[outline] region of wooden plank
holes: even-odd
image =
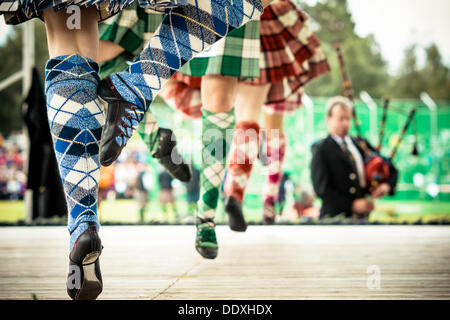
[[[250,226],[246,233],[234,233],[224,226],[218,226],[217,233],[220,247],[218,259],[206,260],[200,257],[194,248],[195,227],[191,226],[106,226],[101,229],[102,240],[105,247],[101,259],[104,287],[100,299],[450,299],[450,226]],[[65,227],[2,227],[0,231],[0,299],[31,299],[34,293],[39,299],[66,299],[65,283],[68,261],[68,233]],[[367,283],[371,274],[367,271],[371,265],[380,269],[380,289],[368,289]]]

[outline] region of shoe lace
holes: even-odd
[[[121,125],[125,130],[126,132],[124,132],[122,129],[121,132],[119,134],[120,137],[126,137],[126,141],[127,140],[132,137],[130,136],[126,133],[127,132],[128,132],[127,128],[129,127],[131,128],[131,132],[133,132],[134,129],[132,125],[132,120],[139,120],[138,115],[136,111],[136,106],[133,105],[129,107],[131,108],[126,108],[125,111],[126,115],[125,118],[130,121],[131,125],[129,125],[123,120],[121,120]],[[132,117],[131,112],[134,112],[134,116],[136,117]]]
[[[198,226],[199,232],[198,231],[199,239],[203,242],[211,242],[215,243],[217,241],[216,238],[216,234],[214,228],[211,228],[204,225],[200,225]]]

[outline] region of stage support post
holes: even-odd
[[[26,97],[31,85],[32,75],[32,71],[35,64],[35,46],[34,25],[34,21],[33,19],[23,24],[23,39],[22,62],[23,77],[22,80],[22,93],[23,97]],[[25,205],[25,223],[31,223],[33,219],[33,212],[32,208],[33,204],[33,190],[26,188],[24,199]],[[26,143],[24,153],[24,166],[25,174],[28,175],[29,147],[30,147],[29,142],[28,133],[25,125],[23,131],[26,138]],[[28,107],[24,102],[22,111],[25,113]]]
[[[305,162],[305,167],[309,168],[312,157],[310,150],[311,146],[314,141],[314,132],[315,134],[314,125],[314,103],[310,97],[306,93],[302,93],[302,103],[305,108],[305,114],[304,131],[306,134],[306,143],[307,145],[306,150],[306,154],[304,158]],[[307,183],[310,179],[308,175],[303,182]]]
[[[372,144],[376,144],[377,134],[378,130],[377,119],[378,115],[377,114],[377,105],[375,101],[372,98],[366,91],[361,91],[360,96],[361,100],[367,105],[369,109],[370,127],[370,135],[369,133],[370,139]]]
[[[440,186],[440,171],[438,165],[438,161],[436,161],[436,157],[440,154],[439,149],[439,141],[438,122],[438,118],[437,105],[433,99],[429,95],[427,92],[421,92],[420,98],[430,111],[430,130],[431,136],[430,138],[432,154],[432,170],[436,180],[435,183]],[[437,199],[437,197],[434,198]]]

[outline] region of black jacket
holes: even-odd
[[[360,186],[356,170],[352,164],[348,156],[331,136],[328,137],[318,142],[312,146],[312,151],[313,155],[311,165],[311,176],[315,192],[322,200],[321,216],[327,215],[334,216],[344,212],[348,216],[352,215],[351,205],[355,199],[362,198],[368,193],[368,189],[364,189]],[[389,183],[391,187],[391,196],[395,193],[398,174],[394,166],[390,163],[390,176]],[[358,138],[351,138],[353,142],[364,159],[364,155],[363,151],[358,144]],[[367,141],[365,141],[370,149],[374,150]]]

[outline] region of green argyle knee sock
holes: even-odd
[[[207,220],[213,224],[214,218],[219,196],[219,190],[223,180],[227,156],[233,136],[233,129],[235,125],[234,112],[232,111],[224,113],[215,113],[202,109],[203,114],[202,119],[202,163],[200,181],[201,181],[200,198],[198,203],[197,218],[197,223]]]
[[[157,121],[151,113],[146,113],[142,122],[138,125],[137,131],[142,139],[146,145],[150,153],[153,154],[157,150],[159,145],[158,141],[159,137],[159,127]]]

